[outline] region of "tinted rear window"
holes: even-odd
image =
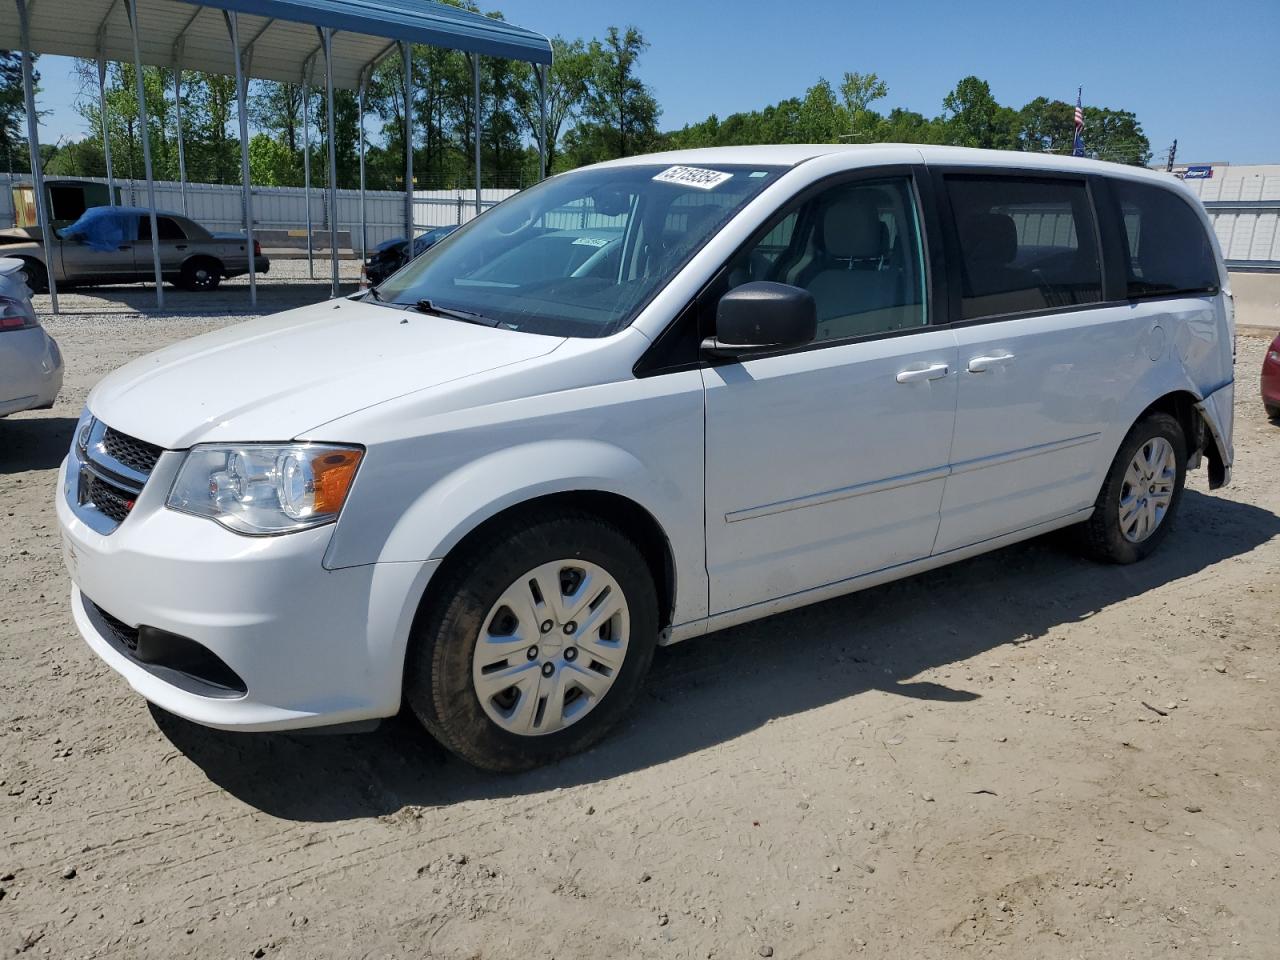
[[[964,319],[1044,310],[1098,302],[1101,298],[1101,274],[1092,209],[1086,187],[1082,181],[993,176],[947,176],[948,190],[959,236],[962,273],[961,309]]]
[[[1112,188],[1120,205],[1124,225],[1128,263],[1127,286],[1129,298],[1159,296],[1183,292],[1190,293],[1216,291],[1219,279],[1211,242],[1200,219],[1187,201],[1169,190],[1156,186],[1114,179]]]
[[[167,217],[157,217],[157,230],[158,236],[161,241],[168,240],[182,240],[186,239],[185,233],[175,220]],[[144,230],[149,241],[149,226]]]

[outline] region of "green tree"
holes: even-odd
[[[592,67],[583,107],[584,118],[597,129],[583,132],[577,139],[579,146],[590,143],[592,152],[603,153],[596,159],[623,157],[646,150],[656,139],[658,118],[661,111],[650,89],[637,75],[637,65],[640,57],[649,45],[637,28],[631,25],[623,31],[611,26],[604,41],[591,41],[588,51]]]
[[[1067,154],[1072,150],[1074,135],[1074,107],[1064,101],[1038,97],[1025,105],[1019,112],[1019,140],[1020,148],[1027,151]]]
[[[870,105],[888,94],[887,85],[874,73],[864,74],[853,72],[846,72],[839,87],[846,118],[848,139],[857,142],[872,142],[881,138],[880,129],[883,119]]]
[[[271,81],[255,81],[252,86],[249,103],[250,121],[259,129],[266,132],[296,157],[300,157],[303,110],[301,84]]]
[[[22,80],[21,57],[20,52],[0,50],[0,166],[0,170],[27,171],[30,167],[25,128],[25,105]],[[35,72],[34,78],[38,85],[39,75]]]
[[[1150,144],[1133,112],[1090,106],[1084,106],[1084,141],[1087,154],[1108,161],[1143,166],[1151,161]],[[1070,154],[1074,144],[1074,106],[1064,101],[1039,97],[1025,105],[1019,112],[1019,144],[1022,149],[1049,153]]]
[[[848,131],[847,114],[837,99],[834,89],[828,81],[821,79],[807,90],[801,107],[799,119],[802,142],[818,143],[827,142],[838,142]]]
[[[559,155],[559,143],[566,125],[576,121],[586,96],[592,71],[592,60],[582,40],[567,41],[558,36],[552,39],[554,65],[547,68],[546,95],[546,161],[548,171],[555,170]],[[531,140],[536,148],[541,138],[539,87],[535,71],[527,64],[516,64],[517,83],[513,96],[514,105]]]
[[[1136,117],[1132,112],[1099,107],[1084,106],[1084,138],[1086,150],[1090,155],[1102,160],[1145,167],[1152,159],[1150,143]]]
[[[878,129],[878,139],[882,142],[927,144],[948,144],[948,130],[945,121],[926,118],[923,114],[902,108],[894,108],[883,120]]]
[[[943,105],[951,142],[961,146],[997,149],[1013,149],[1017,147],[1017,114],[1010,108],[1001,106],[993,96],[988,83],[974,76],[968,76],[959,81],[956,87],[944,97]]]
[[[250,173],[251,182],[255,185],[268,186],[296,186],[302,182],[300,153],[293,152],[286,143],[267,133],[259,132],[251,137],[249,145]]]

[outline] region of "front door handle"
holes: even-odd
[[[949,369],[948,364],[936,363],[924,367],[902,370],[896,376],[896,382],[901,383],[906,383],[935,380],[943,378],[948,375]]]
[[[979,356],[971,358],[967,366],[968,373],[985,373],[995,368],[1007,365],[1016,358],[1011,354],[988,356]]]
[[[178,244],[174,247],[178,250],[184,250],[188,249],[188,244]]]

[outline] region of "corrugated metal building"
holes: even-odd
[[[1213,223],[1229,267],[1234,270],[1280,270],[1280,164],[1252,165],[1212,164],[1175,165],[1174,173],[1201,198]]]

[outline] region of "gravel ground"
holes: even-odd
[[[219,316],[224,323],[229,316],[273,312],[321,300],[330,296],[330,262],[326,257],[317,255],[314,265],[314,278],[310,277],[306,259],[274,259],[268,274],[258,278],[258,307],[251,312],[249,305],[249,281],[247,276],[226,280],[215,291],[191,292],[167,284],[164,289],[166,314],[178,319],[184,316],[203,315]],[[137,315],[140,310],[153,313],[155,306],[154,285],[138,283],[96,288],[72,288],[59,292],[59,308],[70,322],[79,317],[113,314]],[[341,292],[355,292],[359,278],[360,260],[340,260]],[[51,306],[48,294],[33,298],[37,311],[47,316]]]
[[[104,373],[145,350],[229,322],[229,318],[104,316],[50,321],[68,357],[67,385],[56,409],[0,422],[0,951],[55,957],[479,958],[732,957],[1252,958],[1274,960],[1280,947],[1280,654],[1280,427],[1265,422],[1255,385],[1265,343],[1240,339],[1236,484],[1209,494],[1203,472],[1193,476],[1177,527],[1158,555],[1133,568],[1103,568],[1078,559],[1056,539],[1036,541],[931,573],[661,651],[633,720],[590,753],[517,778],[482,775],[451,759],[405,720],[363,737],[232,735],[202,729],[152,710],[91,655],[72,627],[52,505],[55,471],[88,388]]]

